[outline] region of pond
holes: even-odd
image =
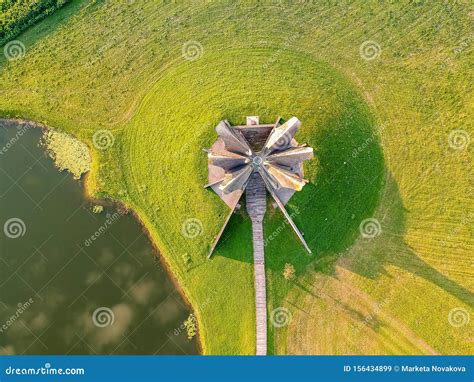
[[[136,219],[112,206],[104,206],[101,213],[93,213],[94,203],[85,198],[82,184],[66,172],[59,172],[38,142],[43,132],[27,123],[21,124],[0,120],[0,354],[198,354],[198,342],[196,338],[188,340],[183,324],[191,312],[167,273],[149,239]]]

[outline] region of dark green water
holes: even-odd
[[[133,216],[119,214],[115,207],[105,207],[101,214],[92,213],[93,204],[84,198],[82,184],[67,173],[58,171],[38,143],[42,133],[40,129],[0,122],[0,354],[194,354],[198,352],[196,340],[190,341],[180,327],[190,312],[160,262],[156,260],[151,243]],[[91,242],[86,240],[95,234],[98,238]]]

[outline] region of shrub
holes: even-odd
[[[185,265],[187,268],[191,267],[191,266],[193,262],[191,257],[188,253],[184,253],[182,256],[183,261]]]
[[[195,316],[192,312],[184,322],[184,326],[185,326],[188,338],[190,341],[197,333],[197,321]]]
[[[295,274],[296,272],[295,268],[292,264],[288,263],[286,263],[283,272],[283,277],[287,280],[291,280],[295,278]]]

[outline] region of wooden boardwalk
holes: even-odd
[[[254,262],[255,282],[256,322],[256,355],[267,355],[267,318],[266,295],[265,265],[264,258],[264,249],[263,220],[266,210],[266,190],[265,185],[261,177],[258,173],[254,172],[251,176],[249,183],[246,189],[246,203],[247,211],[252,221]]]

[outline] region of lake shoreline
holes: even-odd
[[[181,297],[184,303],[193,316],[197,317],[196,312],[188,297],[179,283],[179,281],[173,272],[171,267],[167,262],[154,240],[149,229],[136,211],[132,208],[128,206],[122,201],[114,199],[109,196],[105,198],[97,198],[92,191],[92,186],[89,179],[93,168],[92,163],[94,162],[95,152],[86,143],[68,132],[67,134],[88,146],[91,157],[91,169],[85,173],[77,180],[80,184],[84,198],[92,204],[102,205],[107,207],[114,208],[118,211],[125,214],[130,214],[138,223],[142,231],[146,236],[153,251],[152,255],[155,261],[159,261],[166,273],[169,279]],[[11,127],[26,125],[33,128],[39,128],[45,133],[56,129],[39,122],[34,121],[21,118],[10,118],[0,117],[0,124],[4,124]],[[203,348],[198,323],[198,329],[195,338],[199,355],[203,355]],[[179,329],[184,323],[175,329]],[[69,170],[66,171],[72,176]],[[59,171],[56,165],[54,167]]]

